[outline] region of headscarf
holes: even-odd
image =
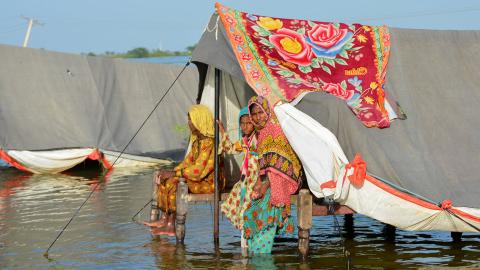
[[[188,113],[193,124],[198,131],[204,136],[214,138],[214,121],[213,116],[210,110],[207,106],[199,104],[200,105],[192,105],[190,108]]]
[[[260,175],[267,175],[270,182],[271,192],[270,203],[274,205],[285,205],[290,204],[290,195],[296,192],[302,180],[302,166],[298,158],[283,132],[279,123],[267,100],[261,96],[253,96],[248,103],[249,112],[254,104],[259,105],[267,115],[267,121],[263,127],[256,125],[257,133],[257,152],[259,157]]]
[[[267,116],[266,122],[268,123],[269,118],[270,120],[271,115],[271,111],[268,100],[265,98],[261,96],[253,96],[249,101],[248,105],[248,109],[250,116],[251,114],[251,109],[253,104],[254,104],[258,105]],[[263,128],[261,127],[256,123],[252,121],[257,130]]]
[[[247,105],[246,107],[244,107],[240,110],[238,118],[239,130],[239,139],[242,139],[241,121],[241,118],[246,115],[249,115],[249,110]]]

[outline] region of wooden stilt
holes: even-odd
[[[157,197],[158,187],[155,180],[159,172],[159,170],[155,170],[152,183],[153,187],[153,192],[152,197],[153,199],[151,204],[150,221],[151,222],[158,220],[160,215],[159,216],[160,212],[158,208]]]
[[[453,242],[460,242],[462,237],[462,234],[464,233],[460,232],[451,232],[451,235]]]
[[[354,223],[353,214],[345,214],[344,217],[344,229],[346,233],[345,237],[349,239],[353,239],[354,235]]]
[[[188,209],[188,186],[184,178],[180,178],[177,185],[176,204],[176,224],[175,228],[176,236],[176,240],[177,244],[184,244],[185,232],[185,227],[186,217]]]
[[[388,224],[385,224],[384,231],[384,235],[385,233],[386,240],[390,241],[394,241],[396,236],[396,227],[392,225]]]
[[[298,246],[299,254],[302,260],[305,260],[308,255],[309,249],[309,239],[310,231],[312,223],[312,197],[308,189],[302,189],[299,193],[297,199],[297,209],[298,231]]]

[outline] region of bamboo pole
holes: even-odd
[[[217,124],[215,124],[215,135],[214,154],[214,199],[214,243],[217,248],[219,245],[219,196],[220,198],[219,189],[219,157],[218,153],[219,143],[219,129]],[[219,120],[219,100],[221,80],[221,73],[219,69],[215,68],[215,102],[214,113],[215,123]]]

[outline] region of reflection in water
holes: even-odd
[[[220,230],[220,249],[216,251],[213,243],[212,206],[207,204],[190,205],[187,218],[185,246],[176,246],[173,238],[153,238],[146,227],[131,222],[131,217],[150,199],[152,188],[152,169],[124,170],[117,169],[110,175],[104,175],[98,170],[52,175],[30,175],[11,169],[0,169],[0,268],[15,269],[49,268],[68,269],[112,268],[121,269],[141,268],[182,269],[345,269],[341,241],[333,226],[333,217],[314,217],[311,233],[310,257],[304,264],[299,263],[296,249],[297,237],[277,238],[272,256],[261,256],[245,259],[240,255],[240,234],[225,219],[221,219]],[[480,261],[480,234],[465,234],[460,242],[452,242],[449,233],[441,232],[416,233],[397,230],[393,238],[389,238],[385,225],[362,216],[356,215],[352,217],[338,217],[342,227],[346,247],[351,253],[353,265],[358,269],[406,269],[427,266],[465,266],[478,265]],[[98,189],[83,208],[51,250],[49,255],[54,261],[49,262],[42,257],[43,253],[69,219],[98,183]],[[136,219],[142,220],[149,219],[148,206]]]
[[[174,244],[167,239],[162,237],[155,237],[152,242],[148,244],[151,248],[156,260],[155,265],[160,269],[166,268],[167,269],[193,269],[192,265],[186,260],[185,251],[185,247],[182,245],[178,245]]]

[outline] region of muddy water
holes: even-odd
[[[0,169],[0,269],[216,269],[345,269],[340,239],[334,230],[332,217],[314,217],[314,226],[311,233],[311,255],[306,263],[301,264],[297,258],[296,237],[277,238],[272,255],[243,259],[240,255],[240,236],[225,219],[221,219],[220,230],[220,248],[215,251],[212,234],[212,206],[208,204],[190,205],[187,221],[186,245],[178,248],[172,238],[152,239],[148,229],[131,221],[132,216],[150,199],[152,170],[148,169],[138,171],[126,170],[117,170],[105,177],[96,170],[86,170],[76,173],[52,175],[28,175],[12,169]],[[343,216],[338,218],[346,239],[345,244],[352,255],[351,260],[356,269],[414,269],[419,268],[436,269],[442,266],[454,269],[480,267],[480,234],[466,234],[460,243],[453,243],[449,233],[440,232],[418,233],[398,231],[394,240],[386,236],[383,225],[363,216],[355,215],[353,231],[344,226]],[[60,230],[97,184],[101,185],[50,251],[50,260],[44,259],[43,254]],[[149,211],[143,211],[138,219],[147,219]]]

